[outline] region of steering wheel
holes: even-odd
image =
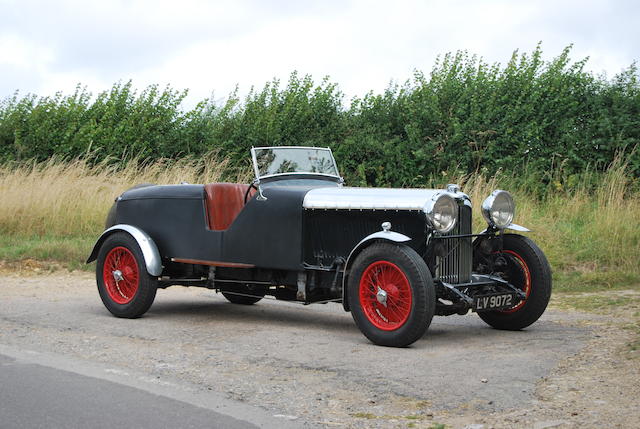
[[[250,192],[252,188],[256,190],[257,193],[258,189],[255,182],[255,181],[254,181],[250,183],[244,195],[244,204],[246,205]]]

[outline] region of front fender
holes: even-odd
[[[505,228],[503,229],[506,230],[508,229],[520,232],[531,232],[531,230],[526,227],[512,223]],[[480,232],[479,234],[483,234],[489,231],[496,232],[497,230],[490,227],[489,227]]]
[[[121,231],[126,232],[134,238],[138,244],[142,252],[144,258],[147,271],[151,276],[160,276],[162,269],[161,259],[159,251],[155,243],[147,233],[140,229],[134,226],[125,224],[119,224],[111,227],[104,231],[95,244],[91,253],[86,262],[89,263],[96,260],[100,248],[107,237],[116,232]]]
[[[399,233],[391,231],[379,231],[369,235],[363,239],[352,249],[347,258],[343,272],[342,287],[342,303],[346,312],[350,310],[349,304],[347,298],[346,290],[348,275],[352,264],[358,254],[366,247],[373,242],[382,240],[400,243],[406,242],[411,240],[411,238]]]

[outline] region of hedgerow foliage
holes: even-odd
[[[311,77],[292,74],[285,86],[276,79],[240,98],[235,90],[222,105],[208,98],[189,111],[180,109],[187,92],[151,86],[138,93],[129,82],[115,84],[111,90],[94,96],[80,85],[73,94],[44,97],[14,95],[0,103],[0,160],[45,160],[54,155],[65,158],[83,157],[92,161],[173,158],[216,151],[240,166],[247,161],[250,146],[277,145],[309,145],[330,146],[350,184],[384,186],[420,186],[445,171],[459,173],[527,172],[526,176],[534,185],[550,181],[549,172],[561,170],[564,180],[570,181],[586,170],[605,169],[620,152],[626,157],[631,175],[640,176],[640,150],[634,150],[640,141],[640,87],[635,63],[611,79],[584,70],[586,60],[572,62],[569,47],[551,61],[543,61],[540,45],[532,53],[514,54],[506,65],[490,64],[463,51],[441,57],[428,75],[418,71],[403,85],[392,84],[381,94],[370,93],[346,102],[337,85],[326,78],[317,85]]]

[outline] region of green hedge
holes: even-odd
[[[222,106],[206,99],[188,112],[180,108],[187,92],[151,86],[138,93],[130,82],[115,84],[111,90],[94,96],[80,85],[73,94],[45,97],[13,95],[0,103],[0,161],[43,160],[55,155],[66,158],[84,157],[98,162],[108,158],[118,162],[134,157],[151,160],[204,154],[215,149],[239,165],[246,162],[249,147],[260,145],[319,145],[332,147],[347,179],[354,184],[385,186],[416,186],[447,171],[464,173],[478,171],[490,175],[500,170],[518,175],[525,167],[532,184],[549,182],[549,171],[561,171],[567,181],[586,170],[604,169],[618,153],[626,154],[632,176],[640,177],[640,150],[634,150],[640,142],[640,87],[635,63],[611,79],[584,71],[585,60],[575,62],[570,59],[570,46],[550,62],[543,60],[540,46],[531,53],[514,53],[507,65],[489,64],[463,51],[440,58],[428,75],[418,71],[404,85],[392,85],[382,94],[369,93],[346,102],[337,85],[326,78],[318,84],[310,77],[293,73],[285,85],[275,80],[241,98],[234,91]]]

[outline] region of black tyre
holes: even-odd
[[[532,324],[539,319],[544,312],[550,299],[552,288],[551,270],[548,261],[539,247],[530,239],[521,235],[505,234],[503,240],[503,250],[497,256],[503,257],[506,264],[499,274],[503,278],[519,289],[525,291],[527,298],[508,310],[497,310],[477,313],[484,322],[497,329],[510,330],[520,330]]]
[[[435,310],[435,291],[433,281],[427,266],[420,256],[412,249],[407,246],[378,241],[361,252],[356,259],[349,274],[347,293],[353,319],[364,335],[375,344],[396,347],[406,347],[422,337],[430,324]]]
[[[137,318],[144,314],[150,307],[154,301],[157,289],[157,279],[148,274],[142,253],[135,239],[125,232],[118,232],[109,236],[102,245],[98,254],[96,270],[96,277],[99,294],[106,308],[115,316],[125,318]]]
[[[233,289],[221,290],[222,295],[230,302],[234,304],[251,305],[260,301],[266,295],[266,289],[263,285],[244,284],[246,285],[238,284]],[[251,296],[245,296],[247,295],[253,295]]]

